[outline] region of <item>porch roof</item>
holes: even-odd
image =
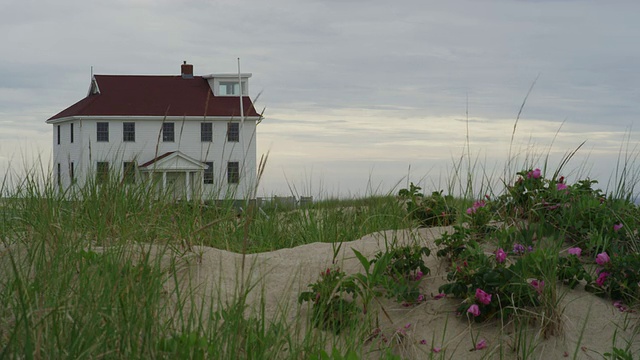
[[[195,171],[202,171],[208,168],[208,165],[184,154],[179,151],[170,151],[172,152],[167,152],[139,166],[140,171],[168,171],[172,172]]]

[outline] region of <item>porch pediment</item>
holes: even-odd
[[[147,171],[167,171],[171,172],[175,171],[179,172],[202,171],[208,168],[206,164],[200,161],[190,157],[178,151],[171,151],[163,154],[139,166],[139,170],[144,172]]]

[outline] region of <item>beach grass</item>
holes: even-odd
[[[231,201],[207,205],[194,201],[174,201],[169,195],[152,193],[145,184],[123,185],[115,176],[101,185],[90,183],[79,189],[59,189],[46,175],[33,173],[20,181],[19,186],[1,189],[5,196],[0,206],[0,358],[107,358],[112,359],[183,358],[257,359],[288,358],[354,359],[359,358],[447,358],[452,349],[421,348],[408,334],[391,329],[389,343],[373,349],[367,339],[376,328],[381,312],[366,314],[337,335],[314,328],[309,316],[291,320],[290,313],[305,314],[304,304],[294,308],[283,303],[275,315],[266,311],[265,299],[251,270],[237,274],[237,288],[231,289],[208,288],[204,291],[187,270],[198,262],[198,253],[205,246],[234,252],[244,256],[321,242],[333,244],[335,261],[343,243],[380,231],[400,231],[422,225],[407,209],[407,200],[397,197],[397,191],[354,199],[323,199],[303,207],[293,206],[240,206]],[[511,224],[499,236],[483,235],[476,238],[488,246],[501,247],[514,246],[513,239],[538,239],[538,255],[545,260],[531,269],[546,285],[536,306],[511,309],[512,316],[497,321],[503,329],[515,327],[506,337],[512,339],[472,354],[489,358],[533,358],[541,341],[550,337],[562,337],[564,316],[560,302],[564,295],[556,264],[565,255],[568,239],[594,255],[606,250],[637,253],[640,243],[637,234],[638,209],[630,202],[635,188],[633,164],[623,163],[614,189],[601,193],[609,200],[606,212],[594,212],[599,199],[586,196],[579,198],[562,222],[536,225],[539,219],[553,219],[535,205],[515,207],[510,201],[497,202],[490,215],[493,221]],[[448,191],[454,196],[446,206],[456,213],[451,225],[469,223],[468,211],[487,193],[492,200],[509,193],[509,188],[496,189],[496,181],[484,172],[479,182],[468,180],[479,165],[468,162],[469,169],[456,165]],[[631,314],[611,343],[610,353],[638,355],[632,334],[638,334],[638,326]],[[563,168],[538,175],[556,187]],[[621,241],[610,228],[609,224],[624,224]],[[445,323],[439,343],[447,344]],[[518,178],[514,175],[501,181],[511,184]],[[578,346],[570,356],[581,358]],[[631,300],[624,305],[633,308],[639,303]],[[587,226],[588,232],[581,232],[589,221],[599,226]],[[426,194],[443,190],[431,187]],[[473,336],[468,340],[475,344],[480,340]],[[532,325],[539,335],[531,336]],[[372,292],[367,295],[375,299],[378,295]],[[374,282],[365,291],[372,291]]]

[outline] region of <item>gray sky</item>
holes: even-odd
[[[585,145],[568,169],[587,168],[591,176],[606,182],[627,135],[631,149],[637,144],[640,109],[639,1],[472,0],[468,1],[292,0],[246,1],[170,1],[154,0],[74,1],[1,0],[0,9],[0,170],[17,172],[41,158],[48,167],[51,155],[51,127],[43,121],[86,95],[92,65],[96,74],[178,74],[183,59],[193,64],[196,75],[236,71],[236,58],[241,57],[242,71],[254,73],[250,85],[252,97],[261,92],[256,108],[266,108],[266,118],[259,127],[258,153],[271,152],[260,193],[285,195],[294,186],[299,195],[364,195],[370,188],[385,193],[398,182],[421,181],[428,192],[444,185],[464,148],[468,124],[471,154],[483,168],[504,167],[516,115],[532,83],[537,80],[518,124],[513,151],[523,159],[546,154],[551,143],[551,164],[586,139]]]

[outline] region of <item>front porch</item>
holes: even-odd
[[[155,189],[156,196],[167,196],[176,200],[202,200],[202,186],[204,178],[204,172],[208,167],[206,164],[190,157],[178,151],[174,151],[165,153],[143,164],[138,167],[142,181],[147,183],[151,187]]]

